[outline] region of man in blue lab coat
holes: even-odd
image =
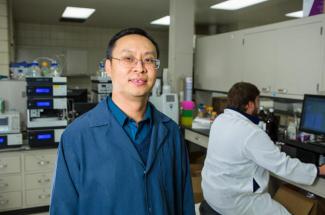
[[[156,110],[154,106],[148,102],[148,96],[155,82],[159,65],[159,51],[157,43],[143,30],[136,28],[131,28],[120,31],[112,38],[108,45],[105,69],[112,79],[113,86],[112,97],[102,101],[92,110],[77,119],[67,128],[62,136],[58,151],[58,158],[51,199],[50,215],[96,214],[121,215],[142,215],[146,214],[163,215],[191,215],[195,213],[194,208],[189,165],[187,151],[177,124],[163,114]]]

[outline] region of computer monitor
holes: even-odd
[[[325,135],[325,96],[317,95],[304,95],[303,105],[300,124],[300,130],[309,133],[321,135]]]

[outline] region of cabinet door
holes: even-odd
[[[243,54],[243,80],[251,83],[257,86],[260,90],[262,95],[270,95],[274,84],[274,77],[276,61],[276,42],[275,38],[276,32],[275,30],[269,30],[265,31],[259,32],[254,32],[244,35]]]
[[[229,33],[201,38],[198,39],[197,43],[196,56],[194,78],[194,84],[195,88],[200,89],[219,91],[227,92],[233,84],[237,82],[242,80],[241,65],[241,46],[242,38],[238,33],[234,32],[235,33]]]
[[[301,95],[309,93],[310,94],[317,94],[321,78],[323,53],[322,36],[322,22],[316,22],[314,23],[309,23],[285,28],[277,30],[277,69],[275,87],[276,92],[280,94],[294,94]]]

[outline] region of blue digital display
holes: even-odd
[[[37,134],[37,139],[40,140],[47,140],[52,138],[52,134],[39,134],[38,136]]]
[[[0,137],[0,144],[4,144],[5,142],[5,138],[4,137]]]
[[[36,88],[35,91],[36,93],[41,94],[45,94],[50,93],[50,89],[48,88]]]
[[[50,107],[50,105],[51,105],[49,101],[38,101],[40,102],[36,102],[37,107]]]

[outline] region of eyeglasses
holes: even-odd
[[[147,58],[140,60],[138,59],[134,57],[131,57],[127,56],[129,57],[125,57],[117,58],[111,57],[111,59],[114,59],[119,61],[123,66],[130,67],[134,67],[139,63],[137,62],[141,61],[142,65],[143,65],[148,69],[159,69],[160,64],[160,60],[159,59],[151,58]]]

